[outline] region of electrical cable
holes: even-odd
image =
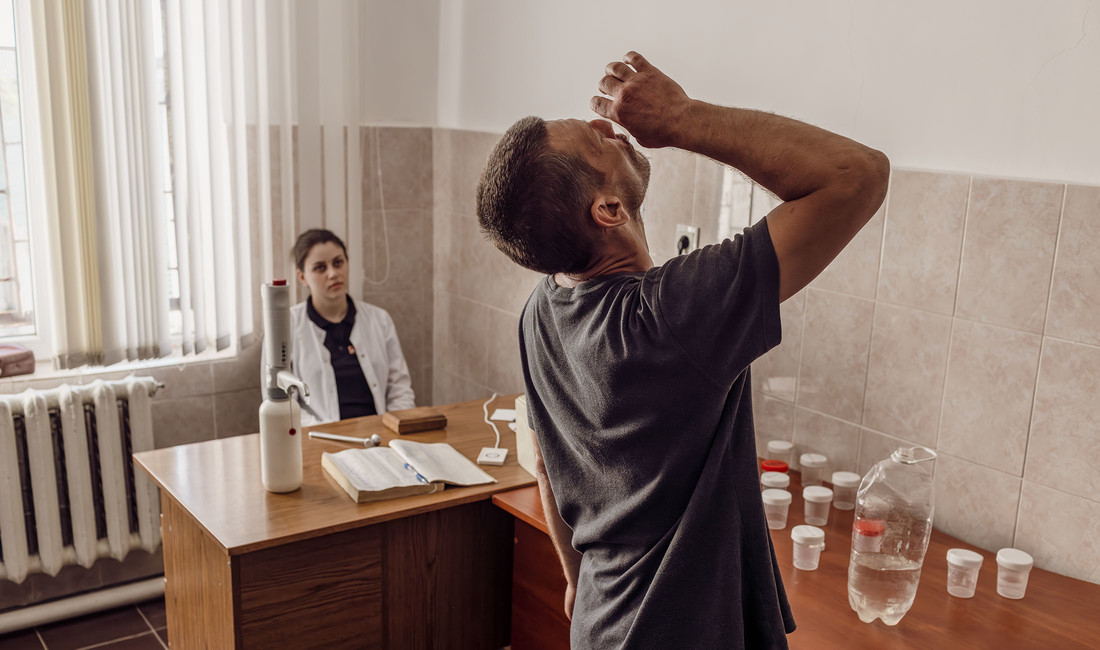
[[[364,270],[364,279],[368,284],[377,285],[383,284],[388,280],[391,264],[385,203],[384,198],[381,157],[380,152],[380,142],[374,142],[375,164],[377,169],[379,198],[381,208],[381,212],[386,262],[385,270],[381,280],[375,280],[368,275]],[[377,138],[377,130],[373,133]]]
[[[488,406],[493,400],[497,398],[498,395],[495,391],[490,398],[483,404],[484,421],[492,427],[496,433],[496,442],[494,446],[496,448],[500,448],[500,432],[496,424],[489,419],[488,410]]]

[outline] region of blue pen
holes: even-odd
[[[407,470],[413,471],[419,481],[423,483],[429,483],[429,481],[414,469],[409,463],[405,463],[404,466]]]

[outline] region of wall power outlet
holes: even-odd
[[[673,249],[677,255],[685,255],[698,248],[698,235],[699,231],[698,227],[681,224],[677,224],[676,229],[676,237]]]

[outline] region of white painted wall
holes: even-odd
[[[635,48],[676,79],[694,96],[714,102],[773,111],[842,133],[888,152],[895,166],[1096,184],[1100,183],[1100,0],[922,0],[914,2],[807,0],[748,1],[744,0],[554,0],[443,0],[439,13],[438,122],[440,126],[500,132],[522,115],[593,117],[587,106],[605,64]]]

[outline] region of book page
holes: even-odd
[[[334,453],[322,452],[356,489],[367,492],[377,492],[397,487],[412,486],[427,483],[426,479],[419,477],[416,471],[406,467],[406,461],[388,447],[377,447],[368,449],[350,449]]]
[[[440,481],[456,485],[469,486],[496,482],[495,478],[479,468],[471,461],[447,443],[420,443],[404,440],[394,440],[389,443],[391,448],[402,457],[429,481]]]

